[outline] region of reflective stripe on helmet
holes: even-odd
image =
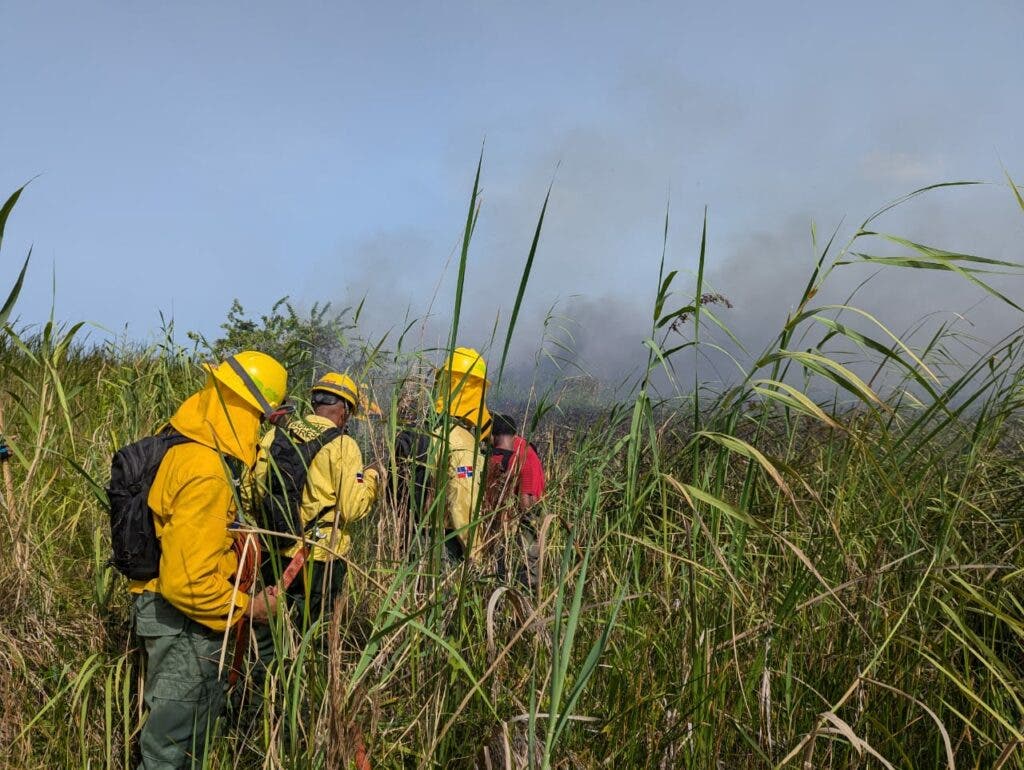
[[[246,388],[256,400],[263,412],[265,417],[269,418],[273,411],[272,407],[251,377],[234,355],[225,359],[232,370],[239,376]]]
[[[358,399],[357,394],[347,387],[338,383],[327,380],[321,379],[312,386],[311,391],[320,390],[329,392],[347,398],[354,405],[358,403]]]

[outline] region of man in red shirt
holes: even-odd
[[[544,472],[539,456],[533,446],[521,436],[517,435],[514,421],[508,415],[495,415],[492,424],[492,439],[493,445],[490,460],[493,472],[500,472],[499,477],[505,485],[517,492],[522,510],[527,510],[537,503],[543,494],[545,486]]]
[[[518,523],[518,538],[523,550],[525,562],[516,573],[517,580],[526,587],[536,589],[539,577],[539,549],[532,515],[544,492],[545,478],[542,463],[534,447],[521,436],[517,435],[515,422],[509,415],[493,415],[492,430],[492,447],[489,460],[491,483],[498,488],[497,505],[503,508],[507,506],[514,513],[510,518],[502,515],[502,519],[516,519]],[[509,549],[500,548],[498,560],[498,577],[504,580],[509,570]]]

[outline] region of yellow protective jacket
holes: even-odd
[[[486,405],[487,380],[467,373],[452,374],[442,371],[437,375],[435,409],[438,414],[447,413],[452,423],[448,434],[447,491],[447,525],[457,531],[468,558],[476,558],[482,553],[483,530],[470,522],[479,517],[481,489],[480,477],[484,470],[485,461],[475,434],[482,440],[490,434],[491,416]],[[436,469],[439,464],[438,459],[443,451],[443,442],[435,438],[429,455],[431,468]]]
[[[482,543],[482,529],[471,523],[479,517],[481,489],[480,478],[484,470],[485,460],[473,433],[461,424],[455,424],[448,430],[447,487],[447,526],[458,531],[458,536],[466,552],[467,558],[475,558],[480,555]],[[431,472],[436,469],[444,449],[440,439],[434,439],[429,454],[429,465]],[[473,548],[468,549],[471,533]]]
[[[171,447],[161,463],[148,497],[162,551],[158,577],[148,581],[132,581],[129,589],[134,593],[155,591],[188,617],[215,631],[221,631],[238,620],[248,607],[250,597],[242,592],[234,592],[233,580],[238,564],[233,548],[234,536],[229,529],[236,517],[232,480],[224,456],[229,456],[248,464],[254,461],[259,425],[259,414],[237,395],[223,387],[217,392],[209,378],[206,387],[186,400],[171,419],[169,424],[192,441]]]
[[[378,491],[378,477],[374,468],[364,470],[359,446],[350,436],[344,435],[323,446],[310,463],[303,492],[300,512],[303,528],[318,520],[317,526],[306,531],[308,539],[318,539],[323,548],[315,544],[312,550],[312,559],[326,561],[335,558],[332,551],[339,556],[345,555],[350,548],[351,538],[347,530],[348,525],[366,516],[376,499]],[[255,483],[254,495],[258,499],[266,488],[269,471],[269,452],[278,428],[274,427],[262,438],[254,471]],[[297,440],[307,441],[335,426],[329,419],[316,415],[311,415],[302,420],[293,420],[287,428]],[[292,556],[301,546],[297,544],[284,554]]]

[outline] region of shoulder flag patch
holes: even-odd
[[[364,477],[362,472],[358,472],[355,474],[356,482],[360,484],[364,483]]]
[[[458,466],[456,469],[457,478],[472,478],[474,474],[474,470],[473,466]]]

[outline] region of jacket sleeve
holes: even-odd
[[[233,497],[230,483],[223,477],[197,476],[182,485],[171,502],[173,513],[161,534],[162,551],[157,588],[163,597],[188,617],[214,630],[221,630],[237,621],[249,604],[249,596],[243,592],[237,592],[232,603],[233,584],[225,575],[232,574],[237,566],[233,552],[231,548],[232,538],[228,531],[230,523]]]
[[[453,431],[450,440],[448,464],[447,495],[448,513],[451,527],[459,531],[458,535],[464,547],[469,543],[471,529],[469,526],[478,510],[477,501],[480,491],[480,475],[483,471],[483,458],[471,435],[464,431]],[[472,553],[467,553],[471,558],[479,554],[480,543],[480,531],[474,539]]]
[[[378,477],[375,469],[368,469],[364,472],[361,454],[358,444],[350,436],[343,436],[341,443],[341,472],[337,495],[342,523],[346,525],[359,520],[366,516],[376,499],[378,491]]]

